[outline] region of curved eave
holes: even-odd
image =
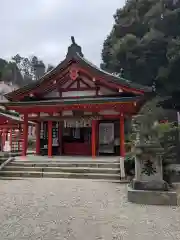
[[[136,102],[142,99],[142,97],[140,96],[137,96],[133,97],[107,97],[95,98],[77,99],[71,99],[53,100],[34,101],[32,102],[8,102],[4,103],[4,106],[8,107],[9,106],[17,106],[21,107],[34,105],[32,106],[46,106],[63,105],[67,105],[86,104],[97,104],[116,103],[123,103],[132,102]]]
[[[67,64],[71,62],[74,59],[69,59],[67,58],[64,60],[58,65],[50,71],[48,72],[39,79],[40,80],[34,81],[18,89],[4,95],[9,101],[12,101],[14,97],[15,96],[19,95],[23,93],[28,92],[32,90],[37,87],[39,87],[42,83],[43,82],[49,80],[49,78],[53,77],[53,75],[57,74],[58,71],[63,70],[63,68],[67,66]]]
[[[4,117],[9,119],[20,123],[21,122],[22,122],[24,121],[20,118],[19,113],[11,111],[12,110],[2,109],[1,107],[0,112],[0,116]],[[34,123],[33,122],[29,122],[29,124],[33,125]]]
[[[14,121],[18,123],[23,123],[23,119],[22,119],[19,117],[13,116],[7,113],[4,113],[0,112],[0,118],[1,116],[13,121]],[[35,125],[35,123],[30,121],[28,123],[31,125]]]
[[[7,114],[13,117],[19,117],[19,113],[7,110],[8,109],[2,109],[1,107],[0,111],[0,115],[1,113],[6,114]]]
[[[121,77],[116,76],[112,74],[97,67],[97,66],[90,62],[88,60],[81,56],[77,53],[76,55],[76,59],[82,63],[88,65],[86,66],[92,69],[92,71],[95,70],[99,75],[104,77],[112,82],[116,83],[120,85],[131,89],[138,90],[143,92],[147,92],[151,93],[152,91],[152,87],[149,87],[145,86],[135,83],[132,82],[128,80]]]

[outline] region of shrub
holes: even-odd
[[[135,155],[134,157],[133,153],[130,153],[126,155],[125,158],[125,163],[124,161],[125,168],[125,172],[127,176],[134,176],[135,174]]]

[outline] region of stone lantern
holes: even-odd
[[[163,149],[158,141],[158,137],[152,131],[152,135],[148,136],[148,140],[141,141],[136,145],[135,152],[135,177],[132,181],[128,188],[128,201],[141,204],[162,205],[177,205],[177,192],[170,188],[167,182],[163,180],[162,154]]]

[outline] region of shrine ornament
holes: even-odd
[[[78,69],[76,67],[72,67],[69,72],[70,73],[70,77],[72,80],[76,80],[78,78],[79,74],[78,73]]]

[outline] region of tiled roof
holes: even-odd
[[[62,71],[69,65],[74,62],[78,63],[84,67],[88,68],[91,71],[96,73],[94,74],[98,74],[98,76],[102,76],[104,79],[113,83],[113,82],[122,86],[145,92],[152,92],[152,88],[135,83],[121,77],[116,76],[110,73],[99,68],[92,63],[85,59],[84,56],[81,51],[81,47],[76,44],[74,38],[72,38],[72,44],[69,46],[67,55],[65,59],[56,67],[50,71],[48,72],[37,81],[35,81],[23,87],[5,95],[7,99],[12,100],[13,100],[13,97],[23,93],[26,92],[28,93],[31,90],[41,85],[42,82],[50,80],[49,79],[49,78],[61,71]]]

